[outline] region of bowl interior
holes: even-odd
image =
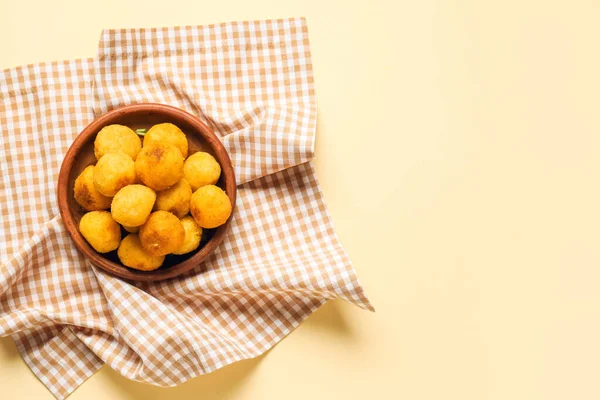
[[[187,137],[189,146],[188,156],[200,150],[213,155],[222,167],[222,173],[217,185],[227,193],[235,206],[235,186],[231,162],[220,142],[208,127],[195,117],[180,110],[169,106],[149,104],[143,105],[127,106],[110,112],[92,123],[80,135],[67,154],[63,163],[63,169],[70,166],[62,189],[59,178],[59,205],[62,200],[66,201],[66,207],[61,207],[61,213],[70,234],[81,251],[89,257],[92,263],[116,275],[129,279],[151,281],[170,278],[190,270],[206,258],[219,243],[214,243],[216,238],[220,243],[230,222],[215,229],[203,230],[202,242],[196,251],[183,255],[167,255],[163,267],[154,271],[139,271],[128,268],[119,263],[116,251],[103,254],[97,253],[83,238],[77,229],[80,220],[86,212],[74,199],[74,181],[87,166],[96,163],[94,152],[94,142],[96,135],[101,128],[110,124],[118,124],[125,125],[133,129],[148,128],[159,123],[170,122],[180,127]],[[60,190],[67,190],[65,198],[61,199]],[[72,222],[75,227],[75,233],[66,222]],[[129,233],[122,229],[122,238]]]

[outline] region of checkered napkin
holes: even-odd
[[[31,65],[0,71],[0,336],[12,335],[27,365],[58,399],[68,395],[105,363],[129,379],[162,386],[173,386],[236,361],[260,355],[283,338],[329,298],[340,297],[363,308],[373,310],[335,234],[312,165],[316,116],[316,106],[306,24],[303,18],[162,29],[104,30],[97,58]],[[75,136],[96,116],[118,106],[141,102],[158,102],[177,106],[202,118],[223,141],[232,159],[239,187],[236,212],[227,238],[210,258],[186,275],[159,283],[129,283],[94,268],[74,247],[61,221],[56,198],[57,177],[62,158]]]

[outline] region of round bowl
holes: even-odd
[[[96,266],[112,274],[128,280],[145,281],[157,281],[172,278],[189,271],[204,261],[219,245],[223,241],[235,211],[236,187],[235,176],[229,155],[218,138],[209,127],[198,118],[180,109],[171,106],[147,103],[125,106],[113,110],[101,116],[88,125],[75,139],[66,154],[60,170],[58,182],[58,202],[60,213],[67,231],[78,249]],[[201,150],[212,154],[221,166],[222,172],[217,185],[225,191],[232,204],[232,214],[226,223],[215,229],[204,230],[201,244],[196,251],[181,256],[167,255],[162,267],[153,271],[139,271],[123,266],[119,261],[115,251],[104,254],[96,252],[87,242],[78,230],[80,218],[87,212],[73,199],[74,181],[84,168],[96,162],[94,154],[94,141],[97,134],[104,126],[112,124],[126,125],[134,130],[142,128],[150,128],[153,124],[169,122],[179,126],[187,137],[189,145],[189,155]],[[123,235],[128,233],[122,230]]]

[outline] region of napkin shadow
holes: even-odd
[[[316,311],[306,320],[305,324],[309,327],[326,330],[336,335],[347,338],[354,336],[351,326],[348,323],[343,311],[342,304],[342,300],[337,299],[335,300],[330,300]]]
[[[10,359],[11,360],[19,357],[19,354],[13,339],[9,336],[5,337],[0,337],[0,353],[4,355],[6,359]]]
[[[107,366],[103,367],[103,374],[109,380],[111,384],[118,388],[119,393],[125,399],[132,399],[156,400],[170,398],[181,400],[194,399],[208,400],[230,398],[239,390],[250,377],[253,371],[268,352],[255,358],[237,362],[207,374],[199,376],[179,386],[167,388],[159,387],[128,380]]]

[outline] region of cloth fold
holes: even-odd
[[[26,363],[57,398],[67,397],[105,362],[127,378],[156,385],[172,386],[231,363],[263,354],[329,299],[338,297],[366,309],[373,310],[333,229],[312,164],[316,119],[316,106],[306,24],[303,18],[283,20],[229,23],[199,27],[103,31],[97,58],[17,67],[0,73],[0,232],[0,336],[11,335]],[[213,255],[191,272],[168,281],[153,283],[128,283],[91,266],[72,244],[61,222],[56,201],[56,181],[62,158],[73,139],[94,117],[121,105],[142,102],[159,102],[177,106],[200,117],[214,129],[229,151],[238,179],[238,199],[229,234]]]
[[[95,93],[94,112],[99,115],[119,106],[138,102],[154,102],[174,105],[199,116],[221,137],[229,152],[239,184],[309,161],[313,157],[316,122],[316,104],[306,22],[302,19],[226,23],[201,27],[104,30],[101,36],[98,55],[95,61]]]

